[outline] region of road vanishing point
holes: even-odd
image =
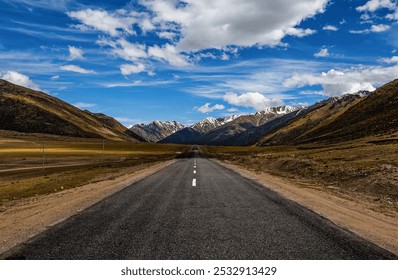
[[[336,225],[315,213],[248,179],[242,177],[211,160],[201,157],[195,146],[190,154],[158,172],[128,187],[85,210],[54,226],[23,244],[5,253],[1,258],[12,259],[74,259],[138,259],[142,260],[175,259],[191,260],[214,259],[323,259],[397,259],[397,256]]]

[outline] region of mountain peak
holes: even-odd
[[[268,114],[283,115],[299,110],[300,108],[287,105],[284,106],[274,107],[267,108],[263,110],[252,114],[253,115],[264,115]]]
[[[182,124],[175,121],[163,121],[157,120],[146,125],[144,124],[138,124],[131,127],[129,129],[138,135],[150,142],[157,142],[182,129],[186,127]]]

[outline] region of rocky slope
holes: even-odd
[[[144,139],[149,142],[157,142],[185,128],[184,124],[174,121],[168,121],[164,122],[160,121],[155,121],[147,125],[143,124],[139,124],[132,126],[129,130],[134,133],[138,135]]]

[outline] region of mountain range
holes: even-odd
[[[193,144],[218,145],[224,145],[226,141],[247,130],[261,125],[271,120],[297,110],[298,108],[287,106],[282,106],[284,107],[270,108],[250,115],[234,116],[221,119],[208,118],[190,127],[177,132],[166,138],[160,141],[160,143],[170,143]]]
[[[177,132],[186,127],[182,124],[175,121],[164,121],[166,122],[159,121],[155,121],[147,125],[143,124],[137,124],[129,128],[130,130],[144,139],[148,142],[157,142],[167,137],[172,134]]]
[[[338,97],[331,97],[308,107],[296,107],[285,106],[267,109],[250,115],[234,116],[227,122],[220,120],[216,122],[214,118],[208,118],[192,126],[182,129],[158,142],[163,143],[174,143],[187,144],[239,146],[256,145],[260,146],[277,145],[293,145],[311,143],[333,143],[358,139],[368,137],[388,136],[395,139],[398,131],[398,80],[394,80],[373,92],[360,91],[354,94],[348,94]]]
[[[329,98],[308,107],[298,107],[284,106],[268,109],[252,114],[239,116],[235,115],[218,119],[209,117],[188,127],[175,121],[155,121],[147,125],[143,124],[135,125],[128,129],[111,117],[104,115],[81,110],[61,100],[41,92],[32,90],[0,80],[0,129],[31,133],[42,133],[80,137],[91,137],[118,140],[157,142],[164,143],[214,145],[237,145],[241,146],[254,145],[262,146],[275,145],[296,145],[310,143],[332,143],[359,139],[365,137],[389,137],[396,140],[398,131],[398,80],[393,81],[372,92],[362,92]]]

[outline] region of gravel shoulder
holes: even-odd
[[[351,231],[368,240],[398,255],[398,212],[390,212],[383,213],[372,210],[372,202],[364,197],[356,197],[355,200],[337,195],[331,191],[329,192],[321,189],[305,188],[300,187],[287,179],[260,172],[251,171],[244,168],[225,161],[213,160],[225,167],[232,170],[242,176],[255,181],[260,184],[308,208],[331,221],[341,227]]]
[[[175,160],[171,160],[165,162],[159,163],[142,170],[131,173],[126,170],[126,173],[117,178],[105,179],[102,181],[89,184],[76,188],[67,190],[53,194],[40,196],[28,199],[24,199],[16,203],[5,208],[5,211],[0,212],[0,254],[38,234],[50,227],[76,214],[109,196],[146,177],[157,172],[175,162]]]

